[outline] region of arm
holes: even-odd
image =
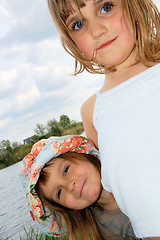
[[[89,99],[84,102],[81,108],[81,114],[84,127],[85,133],[87,138],[93,142],[96,148],[97,147],[98,149],[98,143],[97,132],[95,128],[94,129],[93,120],[93,114],[94,108],[96,97],[96,95],[92,95]]]

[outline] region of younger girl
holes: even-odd
[[[105,79],[104,84],[98,93],[90,97],[82,106],[82,117],[87,137],[93,141],[96,147],[100,149],[102,168],[102,184],[105,189],[112,192],[120,208],[130,219],[137,237],[160,237],[160,176],[159,172],[160,166],[160,149],[159,145],[160,137],[160,52],[160,14],[152,0],[67,0],[48,0],[49,7],[54,21],[61,35],[63,46],[76,60],[75,74],[82,72],[85,69],[92,73],[105,73]]]
[[[49,235],[58,237],[65,235],[69,230],[69,239],[77,240],[80,239],[90,240],[92,235],[93,240],[107,239],[118,240],[135,238],[132,228],[128,219],[123,213],[121,213],[112,195],[108,192],[102,189],[101,183],[99,154],[92,144],[86,138],[79,136],[65,136],[61,137],[52,137],[38,142],[33,146],[31,152],[23,160],[21,171],[21,178],[31,210],[31,215],[42,231]],[[106,223],[102,219],[105,216]],[[101,227],[102,223],[105,227]]]

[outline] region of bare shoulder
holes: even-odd
[[[96,94],[93,95],[86,100],[82,105],[81,110],[81,115],[82,113],[85,117],[85,115],[91,115],[89,114],[93,115],[94,107],[96,99]]]
[[[93,118],[94,107],[96,99],[96,94],[94,94],[83,103],[81,109],[81,114],[84,127],[85,132],[87,137],[88,138],[93,142],[96,147],[98,147],[97,134],[97,132],[95,128],[94,129]]]

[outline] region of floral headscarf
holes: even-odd
[[[28,155],[24,157],[21,168],[20,177],[24,188],[26,193],[26,197],[28,201],[30,208],[30,213],[33,219],[37,224],[40,229],[46,234],[50,236],[60,237],[66,235],[68,232],[67,226],[63,217],[59,212],[55,211],[54,217],[46,206],[43,207],[41,201],[38,196],[36,192],[35,186],[37,182],[40,175],[41,170],[45,165],[48,162],[53,158],[57,157],[61,154],[65,153],[69,151],[73,152],[89,154],[96,156],[99,160],[99,153],[90,141],[84,137],[76,135],[66,135],[68,136],[56,137],[49,137],[51,138],[41,140],[33,145],[31,151]]]

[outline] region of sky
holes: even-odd
[[[74,61],[70,55],[66,53],[61,45],[58,33],[54,25],[49,12],[46,0],[1,0],[0,3],[0,141],[8,139],[12,142],[17,141],[22,143],[24,139],[33,135],[37,123],[45,124],[52,119],[59,121],[59,117],[63,114],[68,115],[72,120],[81,121],[80,110],[81,104],[91,95],[99,89],[103,82],[103,77],[96,77],[92,74],[85,73],[77,77],[72,76],[74,69]]]
[[[87,98],[98,90],[104,81],[104,76],[90,74],[86,72],[80,75],[75,77],[71,75],[74,71],[74,61],[70,55],[66,53],[61,44],[59,35],[54,25],[49,12],[46,0],[1,0],[0,3],[0,140],[9,140],[12,142],[17,141],[23,144],[23,140],[33,135],[37,123],[45,124],[52,119],[59,121],[59,117],[64,114],[69,116],[71,120],[81,121],[80,110],[81,105]],[[160,10],[160,0],[155,0],[157,5]]]

